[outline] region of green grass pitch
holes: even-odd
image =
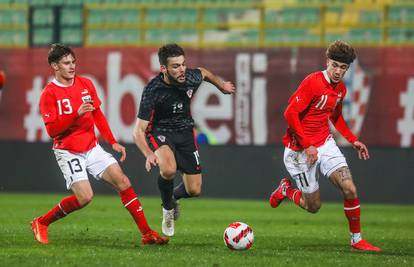
[[[383,252],[367,252],[355,251],[350,248],[346,220],[343,214],[343,206],[338,203],[324,203],[318,214],[309,214],[287,201],[276,209],[271,209],[266,201],[209,199],[203,198],[182,201],[182,216],[176,224],[176,234],[166,246],[144,246],[140,244],[140,236],[133,221],[117,196],[96,196],[90,205],[49,226],[49,245],[40,245],[34,239],[29,224],[32,218],[42,214],[59,202],[63,195],[45,194],[18,194],[0,193],[0,266],[181,266],[371,266],[414,266],[414,205],[362,205],[362,229],[363,237],[373,244],[384,248]],[[250,250],[241,252],[229,250],[223,243],[222,234],[227,225],[235,221],[241,221],[251,225],[255,235],[255,242]],[[160,231],[161,213],[160,200],[155,197],[142,197],[141,201],[150,224],[156,231]]]

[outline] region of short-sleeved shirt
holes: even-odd
[[[97,95],[95,87],[89,79],[75,75],[74,82],[71,86],[65,87],[53,81],[46,86],[42,92],[40,99],[40,112],[45,124],[67,119],[71,117],[76,117],[75,122],[66,130],[53,138],[54,144],[54,148],[72,151],[73,152],[84,152],[96,146],[97,140],[94,130],[94,119],[91,112],[87,112],[83,116],[78,117],[77,112],[81,104],[87,101],[93,101],[94,108],[99,108],[101,102]]]
[[[194,127],[194,121],[192,117],[190,108],[191,100],[201,84],[203,79],[200,69],[187,69],[185,74],[186,78],[185,82],[181,85],[170,85],[164,82],[162,73],[153,78],[144,89],[141,100],[139,109],[138,118],[145,120],[150,122],[147,132],[156,129],[157,131],[172,132],[180,131]]]
[[[299,117],[305,136],[310,139],[311,145],[318,147],[325,143],[330,134],[329,127],[329,118],[337,107],[342,103],[347,91],[343,80],[336,84],[331,84],[325,70],[308,75],[302,82],[296,91],[289,100],[289,104],[295,105],[296,110],[300,111]],[[303,148],[297,139],[293,129],[288,128],[283,140],[284,145],[296,151],[302,150]]]

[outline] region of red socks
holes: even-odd
[[[344,202],[344,211],[349,223],[349,229],[351,233],[360,233],[360,203],[359,198],[354,198],[356,199],[345,199]]]
[[[150,230],[150,228],[145,217],[142,206],[137,197],[137,196],[132,187],[130,187],[125,190],[120,192],[119,192],[122,202],[127,210],[129,211],[131,215],[134,219],[142,235],[143,234],[144,234]]]
[[[70,213],[81,208],[81,207],[75,195],[73,195],[62,199],[60,203],[50,210],[44,215],[39,218],[39,222],[44,225],[48,225],[61,218],[64,217]]]
[[[147,222],[140,203],[134,190],[130,186],[129,188],[119,193],[123,204],[128,210],[134,219],[141,233],[144,234],[150,229]],[[48,225],[61,218],[76,210],[80,209],[81,207],[75,195],[72,195],[61,200],[61,202],[49,211],[44,215],[39,218],[39,222],[44,225]]]
[[[290,187],[286,189],[286,197],[287,197],[291,200],[298,206],[300,206],[300,200],[302,195],[302,191],[299,190],[291,187]]]

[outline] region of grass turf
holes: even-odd
[[[266,201],[241,200],[195,199],[182,201],[182,216],[176,224],[176,234],[167,246],[144,246],[140,244],[140,236],[133,221],[116,196],[96,196],[90,205],[51,225],[49,229],[49,245],[40,245],[34,239],[29,224],[32,218],[43,214],[59,201],[64,195],[44,194],[18,194],[0,193],[0,266],[194,266],[399,266],[414,266],[414,205],[362,205],[362,227],[363,237],[373,244],[383,248],[384,252],[364,252],[352,250],[349,245],[347,225],[341,204],[329,203],[324,204],[318,214],[309,214],[287,201],[276,209],[271,209]],[[223,243],[222,234],[227,225],[235,221],[241,221],[251,225],[255,235],[255,242],[250,250],[241,252],[228,250]],[[160,201],[157,197],[142,197],[141,201],[150,224],[156,231],[160,231],[161,214]]]

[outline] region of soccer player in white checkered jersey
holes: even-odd
[[[178,199],[200,196],[202,180],[200,157],[195,136],[194,121],[191,115],[190,105],[193,97],[204,79],[218,88],[223,94],[231,94],[235,92],[235,86],[230,82],[222,80],[204,68],[191,69],[187,67],[183,48],[175,44],[167,44],[159,49],[158,53],[161,73],[153,78],[144,89],[141,100],[134,135],[136,145],[146,158],[145,166],[148,172],[154,166],[159,166],[160,173],[158,177],[158,185],[161,195],[163,210],[162,232],[168,236],[174,236],[174,219],[178,218],[179,212]],[[177,170],[182,172],[183,181],[175,189],[173,182]]]
[[[159,235],[149,227],[141,205],[134,191],[128,178],[123,172],[118,163],[111,154],[107,153],[99,144],[95,135],[95,125],[102,135],[111,146],[114,151],[121,153],[120,162],[124,161],[126,157],[125,148],[116,141],[113,135],[105,117],[100,108],[101,102],[91,81],[87,78],[75,75],[76,59],[74,51],[67,46],[60,44],[53,44],[48,54],[48,61],[54,73],[54,79],[43,90],[40,99],[40,111],[48,133],[53,140],[53,148],[56,159],[66,181],[67,189],[72,191],[73,195],[64,198],[54,207],[45,214],[34,219],[31,224],[35,239],[42,244],[48,244],[48,228],[51,223],[66,216],[70,213],[85,207],[92,200],[93,192],[88,177],[88,173],[97,179],[105,181],[118,192],[122,202],[133,218],[142,236],[141,240],[143,244],[164,244],[168,243],[168,238]]]
[[[276,208],[286,198],[292,200],[295,204],[311,213],[317,213],[321,206],[319,186],[316,175],[318,170],[332,182],[342,193],[344,200],[344,212],[349,224],[351,239],[351,245],[353,249],[379,251],[381,249],[370,244],[360,236],[360,203],[355,184],[345,158],[337,146],[329,130],[329,120],[357,151],[360,159],[369,160],[369,152],[366,146],[354,136],[348,127],[342,115],[342,104],[347,90],[342,79],[349,67],[356,57],[355,49],[344,41],[336,41],[327,47],[326,56],[326,70],[313,73],[307,76],[302,82],[294,94],[289,98],[289,104],[284,113],[288,128],[283,140],[285,146],[284,163],[289,173],[296,183],[298,189],[292,187],[289,178],[282,179],[279,186],[271,195],[269,200],[271,207]]]

